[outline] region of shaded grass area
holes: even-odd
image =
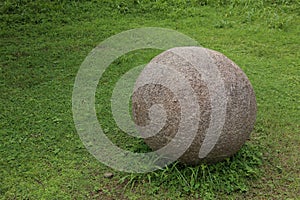
[[[1,38],[0,89],[1,93],[0,132],[1,136],[0,151],[0,196],[4,199],[133,199],[194,199],[198,198],[209,199],[262,199],[266,198],[273,199],[296,198],[300,196],[299,164],[300,129],[299,124],[300,108],[299,23],[299,2],[284,0],[270,1],[227,1],[223,0],[209,1],[162,1],[143,0],[139,1],[24,1],[10,0],[1,3]],[[247,74],[255,90],[258,104],[257,122],[250,141],[232,158],[213,166],[202,165],[192,168],[183,166],[177,163],[164,170],[146,174],[130,174],[113,171],[115,176],[111,179],[103,179],[103,173],[112,170],[94,159],[87,151],[77,135],[72,118],[71,101],[73,85],[77,71],[85,57],[98,43],[115,34],[128,29],[147,26],[170,28],[181,32],[197,40],[202,46],[222,52],[237,63]],[[120,146],[136,152],[147,151],[147,147],[140,140],[130,139],[117,128],[111,116],[110,105],[110,96],[114,85],[120,76],[133,67],[147,62],[160,52],[153,50],[141,50],[126,55],[115,62],[105,73],[99,84],[96,105],[100,121],[108,136]]]

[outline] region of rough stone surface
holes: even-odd
[[[212,163],[220,161],[235,154],[242,146],[249,137],[254,125],[256,116],[256,101],[253,89],[248,79],[242,70],[236,64],[219,52],[199,47],[180,47],[168,50],[155,57],[144,70],[141,74],[148,68],[155,67],[156,64],[170,67],[183,75],[193,90],[199,106],[199,112],[197,118],[199,122],[196,135],[188,149],[183,154],[178,160],[184,163],[194,165],[201,163]],[[177,134],[182,116],[182,111],[180,103],[170,88],[160,84],[146,84],[136,89],[132,97],[133,117],[136,124],[141,127],[148,125],[150,123],[149,110],[153,105],[158,104],[162,105],[167,115],[165,124],[161,130],[155,135],[144,139],[147,145],[154,150],[160,149],[169,143]],[[203,158],[199,158],[199,151],[205,137],[210,124],[212,108],[211,95],[207,82],[203,79],[204,75],[198,72],[197,67],[208,65],[207,60],[215,65],[220,74],[227,98],[222,100],[226,102],[225,119],[224,123],[217,141],[208,155]],[[189,59],[189,58],[203,62],[196,66]],[[212,88],[219,92],[219,88]],[[141,78],[136,82],[142,82]],[[157,80],[157,77],[152,78]]]

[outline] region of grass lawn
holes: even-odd
[[[176,0],[129,0],[78,1],[59,0],[55,1],[5,0],[0,3],[1,22],[0,36],[0,99],[0,199],[300,199],[300,193],[300,15],[300,3],[296,0],[192,0],[188,1]],[[255,90],[258,108],[257,119],[251,138],[235,156],[215,165],[202,165],[195,167],[187,167],[177,163],[171,165],[166,169],[145,174],[132,174],[115,171],[99,162],[86,150],[75,129],[72,114],[72,96],[73,86],[78,69],[88,53],[102,41],[109,37],[126,30],[141,27],[158,27],[169,28],[185,34],[198,41],[204,47],[216,50],[224,54],[240,66],[248,76]],[[131,68],[148,62],[161,51],[152,49],[131,52],[116,60],[104,74],[99,83],[96,95],[96,108],[100,122],[108,137],[120,147],[137,152],[148,151],[147,147],[141,140],[130,138],[115,125],[110,108],[110,97],[115,84],[122,75]],[[103,176],[107,172],[111,172],[115,175],[110,179]]]

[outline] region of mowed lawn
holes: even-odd
[[[0,3],[1,24],[0,35],[0,99],[0,199],[7,199],[300,199],[300,193],[300,15],[300,3],[295,0],[217,0],[213,1],[203,0],[133,0],[129,1],[113,0],[75,1],[59,0],[55,1],[7,0]],[[256,124],[250,139],[235,156],[215,165],[203,165],[191,167],[176,163],[163,170],[145,174],[132,174],[115,171],[96,160],[85,148],[76,131],[72,115],[72,96],[73,86],[78,69],[88,53],[102,41],[109,37],[126,30],[143,27],[159,27],[172,29],[185,34],[198,41],[202,46],[221,52],[240,66],[248,77],[255,90],[258,109]],[[152,49],[131,52],[116,60],[104,74],[99,83],[96,96],[96,108],[101,125],[109,138],[122,148],[137,152],[150,151],[143,141],[129,137],[118,128],[113,120],[110,108],[110,97],[115,84],[122,75],[131,68],[148,62],[161,51]],[[111,179],[103,176],[108,172],[115,174]]]

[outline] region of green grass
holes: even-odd
[[[92,1],[31,1],[7,0],[0,3],[1,19],[1,35],[0,90],[1,94],[0,115],[0,198],[6,199],[200,199],[297,199],[300,195],[300,160],[299,156],[300,136],[300,58],[299,52],[300,40],[300,5],[298,1],[288,0],[268,0],[264,1],[244,0],[192,0],[188,1],[172,0]],[[247,75],[255,90],[258,106],[257,121],[250,141],[233,157],[216,165],[189,167],[176,163],[163,170],[145,174],[131,174],[115,171],[100,163],[86,150],[78,136],[73,122],[71,106],[72,92],[76,74],[85,57],[98,43],[115,34],[129,29],[148,26],[170,28],[183,33],[195,39],[205,47],[222,52],[239,65]],[[141,50],[127,54],[112,64],[101,79],[97,92],[96,108],[102,125],[109,138],[121,147],[137,152],[148,151],[147,147],[141,140],[130,138],[120,131],[113,121],[110,109],[110,97],[114,84],[130,68],[147,62],[160,51],[154,50]],[[104,172],[113,172],[115,176],[111,179],[103,178]]]

